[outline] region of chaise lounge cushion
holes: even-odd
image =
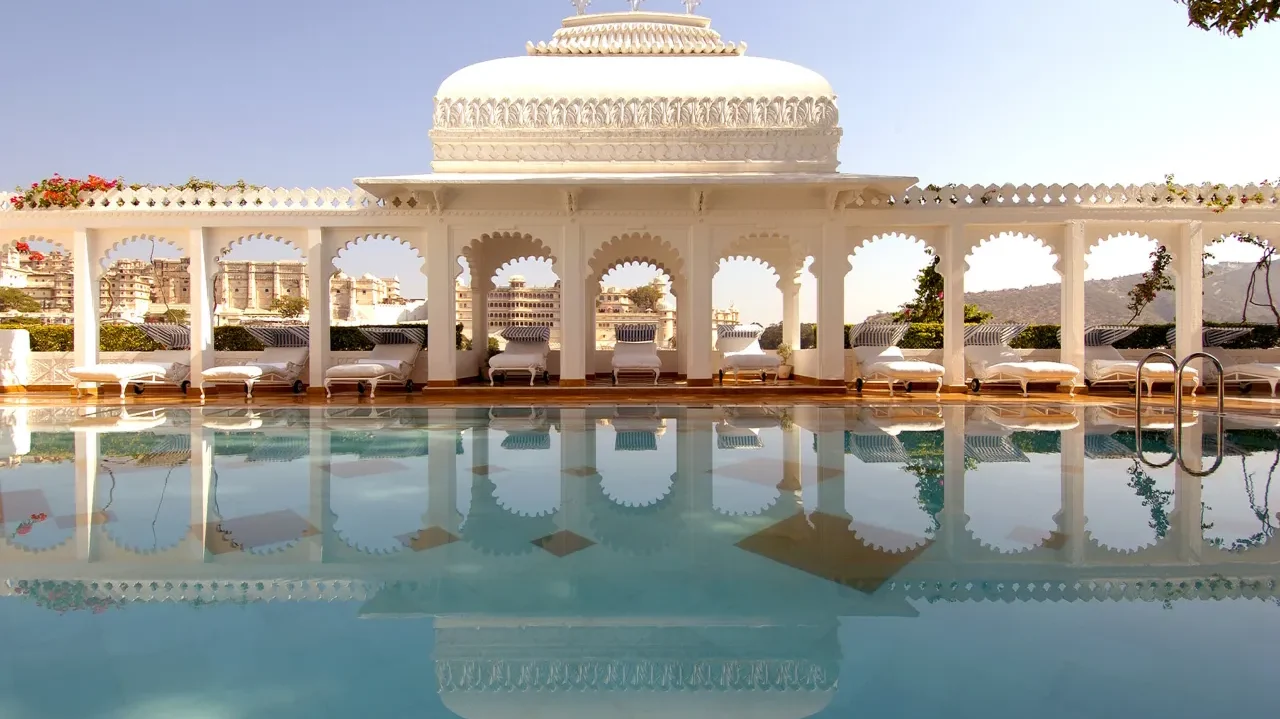
[[[657,345],[652,342],[618,342],[615,346],[612,361],[613,369],[661,370],[661,361],[657,353]]]
[[[329,368],[324,375],[328,379],[370,379],[389,374],[403,376],[409,368],[404,363],[392,360],[383,360],[365,359],[354,363],[339,365]]]
[[[1034,381],[1060,381],[1073,380],[1082,373],[1079,369],[1069,364],[1049,361],[1026,361],[1015,351],[1005,346],[966,346],[964,352],[976,378],[985,379],[1004,376]]]
[[[545,342],[534,342],[510,341],[503,352],[489,359],[490,368],[496,370],[527,370],[531,368],[545,368],[550,350],[549,344]]]
[[[864,377],[881,375],[905,381],[924,380],[936,380],[944,375],[945,369],[940,365],[925,361],[907,360],[899,347],[855,347],[854,351]]]

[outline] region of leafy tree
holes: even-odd
[[[895,322],[917,322],[938,323],[943,322],[944,279],[937,269],[942,258],[936,256],[918,273],[915,299],[903,305],[901,309],[892,316]],[[982,310],[975,304],[965,304],[965,323],[984,323],[992,319],[992,314]]]
[[[0,311],[37,312],[41,311],[41,305],[36,299],[16,288],[0,288]]]
[[[306,312],[308,308],[308,299],[297,296],[277,296],[272,302],[268,309],[287,319],[296,319]]]
[[[1225,35],[1240,37],[1247,31],[1252,30],[1259,25],[1280,19],[1280,0],[1177,0],[1187,8],[1190,25],[1206,31],[1216,30]]]
[[[761,349],[776,350],[782,342],[782,323],[775,323],[765,328],[759,339]],[[801,340],[799,349],[810,349],[816,347],[817,341],[817,325],[813,323],[801,323]]]
[[[638,311],[647,313],[656,311],[659,305],[664,298],[665,294],[663,287],[656,284],[648,284],[643,286],[629,289],[626,296]]]
[[[186,310],[170,308],[160,315],[161,320],[166,323],[184,325],[189,323],[189,314]]]

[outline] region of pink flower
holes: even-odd
[[[15,533],[20,536],[29,534],[32,529],[32,524],[23,522],[25,523],[20,524]]]

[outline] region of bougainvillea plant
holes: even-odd
[[[12,537],[24,536],[30,533],[35,525],[46,521],[49,516],[45,513],[34,513],[29,516],[29,518],[19,523]]]
[[[64,178],[56,173],[51,177],[31,184],[29,188],[16,188],[17,194],[10,198],[10,202],[16,209],[55,208],[77,208],[84,202],[81,198],[82,193],[103,192],[115,189],[121,185],[121,179],[110,180],[94,175],[89,175],[87,181],[74,178]]]
[[[119,607],[124,600],[96,596],[90,593],[90,588],[84,582],[60,581],[36,581],[21,583],[14,589],[16,595],[30,597],[37,605],[63,614],[69,611],[88,610],[95,614],[101,614],[114,607]]]

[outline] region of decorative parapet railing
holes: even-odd
[[[897,195],[866,192],[847,197],[845,207],[861,209],[923,209],[956,210],[990,207],[1067,207],[1149,209],[1209,209],[1216,212],[1244,208],[1280,209],[1280,188],[1270,184],[1232,185],[1168,185],[1161,182],[1138,185],[982,185],[914,186]],[[432,202],[411,193],[383,200],[359,188],[270,188],[243,190],[232,188],[192,190],[157,188],[125,189],[87,195],[76,211],[309,211],[364,211],[382,209],[436,209]],[[0,197],[0,212],[19,212],[6,198]],[[21,210],[31,212],[68,210],[63,208]]]
[[[1280,208],[1280,188],[1270,184],[1259,184],[1227,186],[1208,183],[1201,185],[1174,185],[1162,183],[1149,183],[1141,185],[1010,185],[981,185],[913,186],[898,196],[861,194],[848,206],[860,208],[917,208],[960,209],[990,207],[1051,207],[1074,206],[1097,208],[1113,207],[1158,209],[1163,208],[1224,210],[1230,208],[1259,207],[1273,209]]]

